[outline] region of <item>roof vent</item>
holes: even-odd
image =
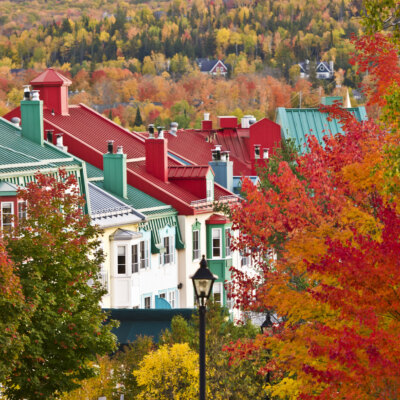
[[[250,119],[249,122],[249,126],[250,126],[256,123],[257,122],[256,117],[255,119],[254,117]]]
[[[207,121],[209,120],[210,114],[211,113],[205,112],[204,115],[204,120]]]
[[[176,136],[177,131],[178,127],[178,123],[176,122],[171,122],[170,126],[170,130],[169,133],[174,136]]]
[[[62,150],[65,150],[65,148],[63,144],[63,133],[59,132],[61,133],[56,133],[56,146]]]
[[[123,146],[121,145],[117,147],[117,154],[123,154]]]
[[[32,90],[32,99],[30,100],[34,101],[38,101],[40,100],[39,95],[39,90]]]
[[[149,124],[148,127],[149,134],[149,138],[154,138],[154,126],[153,124]]]
[[[158,133],[158,139],[164,139],[164,130],[163,132],[164,127],[160,126],[157,127]]]
[[[221,160],[227,162],[229,161],[230,153],[229,151],[222,151],[221,154]]]
[[[114,140],[108,140],[107,142],[108,146],[107,144],[107,149],[108,153],[113,154],[114,150],[113,145],[114,144]]]
[[[47,129],[46,134],[46,138],[48,142],[53,143],[53,131],[55,131],[51,129]]]
[[[31,95],[30,86],[31,85],[25,85],[23,86],[24,88],[24,100],[30,100]]]
[[[20,127],[20,125],[21,119],[18,117],[13,117],[10,122],[14,125],[18,127]]]
[[[215,161],[220,161],[221,159],[221,145],[216,144],[214,149],[212,149],[212,160]]]

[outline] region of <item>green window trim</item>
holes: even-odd
[[[196,220],[196,221],[192,226],[192,260],[199,260],[201,257],[201,223]],[[197,250],[195,247],[195,232],[198,232],[197,236]]]

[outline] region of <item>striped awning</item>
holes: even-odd
[[[160,250],[163,246],[160,235],[160,230],[166,227],[166,226],[175,227],[176,231],[175,244],[176,249],[183,249],[184,245],[176,214],[171,216],[167,216],[150,219],[145,222],[139,224],[139,228],[147,231],[151,231],[151,253],[153,254],[160,253]]]

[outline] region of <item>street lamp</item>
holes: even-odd
[[[270,332],[273,326],[273,323],[271,319],[271,315],[270,311],[267,311],[266,318],[264,322],[262,324],[260,328],[261,328],[261,333],[265,333]]]
[[[205,364],[205,322],[206,304],[211,292],[214,282],[218,277],[212,274],[207,266],[207,262],[203,254],[200,264],[200,267],[191,278],[192,279],[195,293],[199,307],[199,374],[199,400],[206,400],[206,393],[205,389],[206,385]]]

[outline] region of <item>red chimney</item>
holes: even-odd
[[[62,75],[51,68],[49,68],[34,79],[30,83],[34,89],[40,91],[40,97],[43,101],[45,107],[58,115],[69,116],[68,103],[68,86],[70,86],[72,82],[67,78]]]
[[[145,140],[146,171],[164,182],[168,182],[168,171],[167,140],[164,136],[163,129],[162,127],[158,127],[158,136],[156,139],[154,136],[154,126],[149,124],[149,137]]]

